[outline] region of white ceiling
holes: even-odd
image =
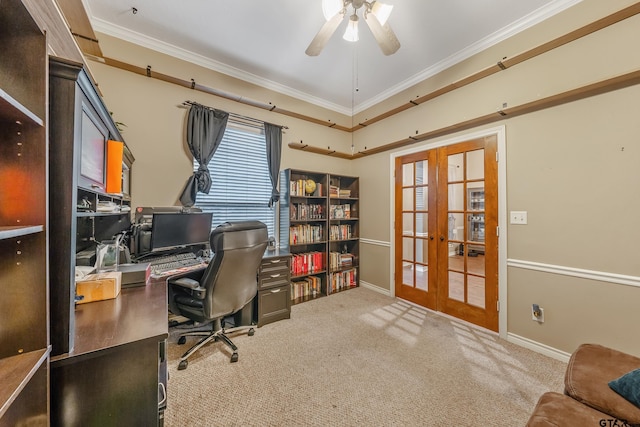
[[[327,108],[348,115],[359,112],[464,59],[577,3],[582,0],[382,0],[394,7],[388,22],[402,45],[395,54],[386,57],[380,50],[366,25],[360,25],[360,41],[353,43],[342,40],[346,19],[340,26],[318,57],[305,56],[305,50],[324,22],[320,0],[83,0],[94,30],[130,41]]]

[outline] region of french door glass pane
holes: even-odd
[[[468,240],[472,242],[479,242],[483,243],[485,239],[484,213],[474,213],[472,214],[467,214],[468,224]]]
[[[460,213],[449,213],[448,218],[450,234],[450,240],[460,241],[464,241],[464,230],[465,226],[464,221],[464,214]]]
[[[403,213],[402,216],[403,220],[402,229],[402,234],[408,236],[413,236],[414,234],[413,220],[414,214],[412,213]]]
[[[484,149],[467,152],[467,180],[484,179]]]
[[[405,237],[401,240],[403,241],[402,256],[403,260],[413,262],[414,260],[414,239]]]
[[[415,191],[416,193],[416,202],[415,209],[424,211],[428,210],[428,187],[423,186],[421,187],[416,187]]]
[[[428,266],[416,264],[416,288],[424,291],[428,291]]]
[[[468,199],[467,203],[468,205],[468,209],[474,211],[481,211],[485,209],[484,188],[484,181],[479,182],[468,183]]]
[[[428,172],[428,163],[426,160],[422,160],[415,163],[416,167],[415,170],[416,177],[415,178],[415,185],[422,185],[428,182],[427,176]]]
[[[454,251],[450,252],[448,258],[448,269],[460,272],[464,272],[464,257],[459,255],[457,246]]]
[[[410,211],[414,210],[414,200],[413,196],[414,190],[413,188],[405,188],[401,191],[403,191],[402,197],[403,211]]]
[[[467,275],[468,287],[468,303],[485,309],[485,278],[471,275]]]
[[[456,184],[448,184],[448,209],[451,211],[460,211],[464,210],[464,183],[458,183]]]
[[[475,246],[471,245],[469,249],[470,249],[470,256],[468,256],[467,267],[468,273],[473,274],[479,276],[485,276],[485,263],[484,248],[479,246]]]
[[[464,153],[457,154],[448,156],[448,182],[462,181],[464,178]]]
[[[403,275],[402,283],[409,286],[413,287],[415,282],[414,280],[413,267],[413,263],[407,262],[403,262],[403,267],[402,271]]]
[[[428,230],[428,214],[426,213],[416,213],[416,236],[428,237],[427,236]]]
[[[448,283],[449,287],[448,298],[463,302],[465,301],[465,289],[464,284],[465,276],[463,273],[459,273],[450,271],[448,273],[449,278]]]
[[[412,186],[414,182],[414,165],[413,163],[409,163],[407,164],[403,164],[402,168],[403,172],[403,176],[402,185],[403,187]]]
[[[416,262],[424,264],[428,264],[428,239],[416,239]]]

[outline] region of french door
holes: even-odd
[[[436,311],[440,311],[494,331],[498,330],[498,243],[497,228],[498,222],[497,153],[497,136],[487,137],[433,149],[396,158],[395,173],[395,294],[399,297]]]

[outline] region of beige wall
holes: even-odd
[[[640,355],[640,340],[635,339],[640,313],[635,307],[640,299],[640,228],[635,225],[640,206],[640,86],[635,86],[499,122],[506,130],[506,152],[500,154],[506,168],[506,210],[527,210],[529,225],[500,225],[507,234],[506,296],[507,328],[501,332],[526,344],[547,346],[560,352],[571,352],[580,342],[598,342]],[[356,132],[352,137],[358,151],[497,111],[504,103],[514,106],[628,72],[640,69],[640,53],[636,46],[640,33],[639,15]],[[352,135],[132,74],[93,62],[91,68],[116,119],[127,124],[124,135],[136,158],[132,177],[134,205],[173,205],[191,169],[191,161],[183,145],[183,123],[186,111],[176,107],[187,98],[218,108],[289,126],[283,142],[302,141],[311,145],[349,151]],[[360,176],[361,244],[362,281],[386,291],[391,290],[391,223],[390,152],[382,153],[353,161],[341,160],[284,148],[282,167],[327,171]],[[478,55],[357,116],[356,123],[493,64],[634,3],[627,0],[584,0],[573,8]],[[100,39],[104,54],[142,66],[160,64],[160,71],[186,79],[196,75],[201,82],[255,99],[278,99],[285,108],[295,110],[296,101],[242,84],[212,72],[102,35]],[[545,324],[531,321],[531,303],[539,303],[545,310]],[[465,134],[461,133],[414,145],[421,148]],[[299,102],[303,113],[327,114]]]
[[[167,206],[179,204],[178,199],[186,181],[192,172],[192,159],[186,144],[184,127],[187,109],[180,107],[185,100],[196,101],[208,106],[286,126],[283,137],[282,169],[291,167],[315,171],[331,171],[342,174],[351,174],[352,161],[315,155],[289,149],[285,146],[290,142],[301,142],[348,151],[352,136],[347,133],[246,105],[105,65],[91,60],[89,67],[115,120],[125,124],[123,135],[136,160],[132,169],[132,206]],[[145,68],[149,63],[153,70],[189,81],[194,76],[199,84],[214,88],[220,88],[220,78],[219,74],[168,56],[104,35],[99,35],[104,55]],[[232,86],[233,91],[224,86],[226,92],[267,103],[274,98],[255,93],[255,87],[243,88],[247,93],[242,93],[238,87]],[[280,108],[290,109],[295,100],[287,99],[277,103]],[[327,117],[325,110],[306,107],[306,112]]]

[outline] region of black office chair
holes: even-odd
[[[168,278],[169,300],[169,307],[172,313],[183,316],[197,322],[211,322],[211,330],[186,332],[179,337],[178,344],[184,344],[187,336],[204,336],[201,340],[181,356],[178,370],[186,369],[190,355],[212,340],[225,342],[232,350],[231,362],[236,362],[238,358],[237,348],[226,334],[244,330],[253,335],[254,330],[252,325],[238,326],[228,329],[224,329],[224,318],[237,312],[250,303],[257,293],[257,271],[267,245],[268,235],[266,225],[258,221],[245,221],[241,222],[228,222],[217,227],[210,233],[210,246],[214,255],[207,267]]]

